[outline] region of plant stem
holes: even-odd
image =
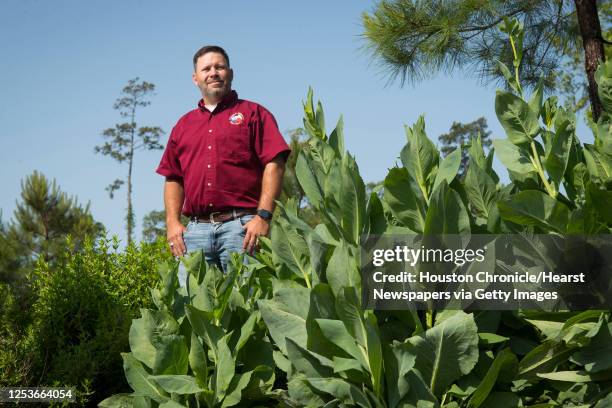
[[[520,94],[522,97],[522,90],[519,79],[519,63],[515,62],[517,61],[517,55],[516,48],[513,36],[511,34],[509,37],[513,53],[514,58],[514,62],[515,78],[517,87]]]
[[[548,182],[543,170],[543,168],[539,159],[539,155],[536,148],[535,142],[531,140],[531,149],[533,154],[532,157],[532,162],[538,173],[544,185],[547,192],[551,197],[556,199],[557,195],[557,192],[554,186],[553,186]]]
[[[433,311],[431,310],[427,310],[426,313],[426,329],[429,329],[433,327]]]
[[[426,186],[421,184],[422,183],[417,183],[422,192],[424,197],[427,204],[429,204],[429,198],[427,192]]]

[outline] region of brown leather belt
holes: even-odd
[[[253,215],[257,213],[256,209],[236,209],[232,210],[217,212],[212,212],[207,214],[195,215],[190,217],[191,221],[199,223],[210,223],[214,224],[218,223],[222,223],[236,219],[246,215]]]

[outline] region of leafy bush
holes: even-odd
[[[139,308],[152,306],[149,288],[155,286],[155,269],[157,264],[171,257],[163,239],[151,244],[131,245],[121,252],[117,238],[110,240],[103,238],[95,242],[88,240],[81,249],[75,251],[69,239],[56,264],[52,267],[40,261],[31,278],[32,292],[35,296],[30,309],[19,314],[29,319],[30,323],[17,329],[13,327],[4,327],[4,332],[10,335],[11,347],[0,350],[0,360],[6,365],[2,379],[2,384],[19,385],[48,385],[75,386],[79,392],[80,404],[91,403],[99,400],[101,396],[120,391],[126,387],[122,374],[120,353],[128,349],[127,335],[132,318],[137,315]],[[10,304],[3,308],[5,315],[3,321],[5,325],[15,321]]]

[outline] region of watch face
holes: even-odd
[[[270,220],[272,217],[272,213],[266,210],[261,209],[257,211],[257,214],[261,217],[266,220]]]

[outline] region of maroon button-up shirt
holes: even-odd
[[[185,196],[182,212],[187,216],[202,214],[234,208],[256,208],[260,199],[262,177],[264,166],[279,154],[287,154],[291,151],[283,138],[272,114],[259,104],[250,101],[239,99],[236,92],[232,91],[212,112],[208,111],[201,100],[198,108],[189,112],[179,119],[172,131],[168,143],[156,172],[170,179],[183,181]]]

